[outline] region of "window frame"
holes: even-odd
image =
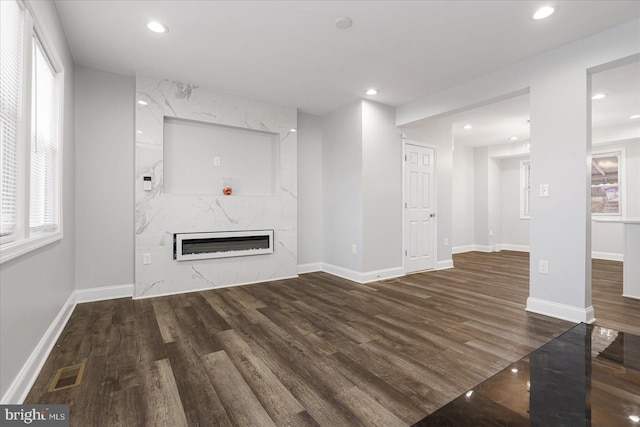
[[[64,112],[65,69],[51,38],[38,22],[28,4],[20,0],[15,0],[19,7],[24,11],[23,28],[23,40],[22,111],[23,121],[20,125],[18,136],[18,167],[17,222],[14,232],[9,236],[4,236],[0,241],[0,264],[13,259],[60,240],[63,238],[63,194]],[[33,47],[37,42],[54,72],[58,92],[57,131],[57,173],[56,210],[57,224],[55,228],[48,232],[31,231],[29,218],[31,157],[31,123],[32,93]]]
[[[531,188],[530,175],[531,163],[530,159],[524,159],[520,161],[520,219],[524,219],[529,220],[531,215]]]
[[[591,194],[592,182],[592,175],[591,171],[593,159],[597,158],[606,157],[618,156],[619,160],[618,167],[619,206],[619,213],[613,213],[599,212],[594,213],[590,207],[590,212],[592,216],[601,217],[626,217],[626,147],[618,147],[620,148],[601,149],[592,151],[589,166],[589,194]]]

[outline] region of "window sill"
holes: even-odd
[[[43,236],[39,236],[14,242],[3,244],[0,248],[0,264],[26,254],[39,248],[62,239],[62,231],[55,231],[57,232],[50,233]]]

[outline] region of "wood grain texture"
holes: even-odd
[[[571,323],[526,312],[524,308],[528,292],[528,254],[504,251],[500,253],[470,253],[454,255],[456,269],[415,274],[406,277],[361,285],[323,273],[310,273],[295,279],[141,300],[124,299],[78,304],[25,402],[71,404],[71,426],[232,426],[255,425],[298,426],[409,426],[571,327]],[[598,324],[637,334],[640,326],[640,301],[622,298],[622,263],[594,261],[593,301]],[[79,386],[51,393],[46,391],[57,369],[87,360],[85,377]]]

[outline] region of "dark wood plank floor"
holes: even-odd
[[[25,403],[67,403],[71,405],[71,426],[408,426],[571,327],[571,323],[524,312],[524,306],[528,293],[528,254],[504,252],[495,254],[469,253],[455,256],[456,269],[412,275],[398,279],[360,285],[323,273],[305,274],[298,279],[140,300],[122,299],[78,305],[27,398]],[[79,386],[54,392],[47,391],[57,369],[86,360],[85,376]],[[619,311],[619,302],[604,289],[602,308]],[[609,321],[624,325],[624,317],[612,314]],[[616,270],[616,265],[606,265],[607,270]]]

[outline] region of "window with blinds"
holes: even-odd
[[[0,70],[0,123],[1,129],[0,172],[1,183],[0,194],[0,233],[1,243],[13,240],[14,234],[18,221],[18,211],[20,179],[19,168],[19,151],[18,147],[23,121],[22,107],[24,66],[23,55],[23,43],[24,35],[23,31],[24,13],[16,1],[0,1],[0,17],[1,21],[0,36],[0,49],[1,53]]]
[[[61,238],[60,185],[61,128],[62,112],[62,70],[54,53],[47,48],[47,44],[34,24],[28,9],[19,0],[1,0],[0,5],[1,32],[0,91],[0,248],[0,263]]]
[[[60,115],[57,76],[49,61],[45,55],[38,40],[34,37],[33,44],[31,98],[31,120],[30,183],[29,225],[31,230],[40,232],[57,228],[58,144]]]

